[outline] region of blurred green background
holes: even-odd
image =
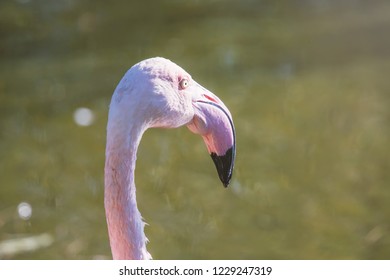
[[[140,210],[147,223],[148,248],[155,259],[390,259],[390,147],[389,143],[390,45],[390,1],[336,0],[151,1],[2,0],[0,7],[0,259],[92,259],[111,258],[103,205],[103,177],[106,121],[110,99],[116,85],[127,69],[137,62],[148,57],[161,56],[171,59],[188,71],[198,82],[218,95],[233,113],[237,138],[237,159],[231,187],[223,188],[201,138],[182,128],[173,130],[153,129],[145,134],[139,150],[136,173],[137,197]]]

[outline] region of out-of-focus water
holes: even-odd
[[[327,1],[323,0],[287,1],[89,1],[9,0],[0,2],[0,259],[79,259],[110,258],[103,203],[103,176],[106,122],[110,98],[117,83],[128,68],[142,59],[155,56],[167,57],[182,66],[200,83],[221,97],[233,114],[237,137],[237,161],[232,183],[228,189],[223,188],[201,138],[183,128],[172,130],[155,129],[146,132],[139,150],[136,173],[137,194],[140,211],[147,222],[146,233],[150,241],[148,248],[155,259],[390,259],[390,160],[389,143],[390,3],[386,1]]]

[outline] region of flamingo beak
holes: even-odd
[[[192,132],[201,135],[205,143],[209,153],[216,167],[220,179],[226,188],[229,184],[232,176],[234,165],[236,148],[235,131],[231,114],[222,101],[215,95],[195,82],[193,86],[193,97],[194,117],[190,123],[186,125]]]

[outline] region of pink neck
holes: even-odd
[[[136,200],[136,190],[134,182],[134,174],[137,150],[143,131],[132,134],[130,133],[130,141],[127,134],[115,134],[115,129],[108,128],[106,153],[105,174],[105,197],[104,199],[109,236],[112,253],[114,259],[148,259],[150,256],[146,249],[146,245],[147,239],[144,234],[144,223],[138,210]]]

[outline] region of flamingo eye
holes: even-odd
[[[182,79],[179,83],[180,89],[182,90],[188,87],[189,86],[189,82],[188,79],[184,79],[186,78]]]

